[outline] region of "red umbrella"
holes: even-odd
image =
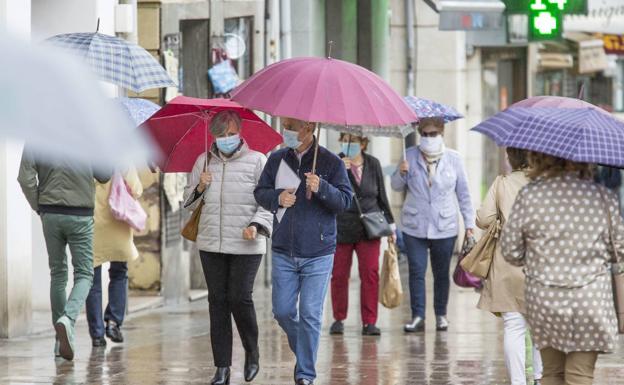
[[[180,96],[175,98],[152,116],[144,123],[144,127],[154,139],[163,156],[158,165],[163,172],[190,172],[198,156],[212,145],[214,139],[210,133],[209,128],[210,121],[215,114],[224,110],[235,110],[240,116],[243,122],[241,133],[242,137],[252,149],[266,154],[282,142],[282,137],[253,112],[237,103],[227,99],[203,99]]]

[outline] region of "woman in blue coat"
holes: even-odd
[[[426,289],[425,278],[428,260],[430,256],[434,280],[434,307],[436,318],[436,327],[438,331],[446,331],[448,327],[447,311],[450,283],[450,263],[459,229],[457,203],[462,214],[466,230],[466,236],[471,236],[475,223],[475,216],[468,187],[466,173],[459,153],[445,148],[443,139],[444,120],[436,118],[422,118],[419,123],[420,145],[407,150],[406,159],[399,166],[393,175],[391,181],[392,188],[396,191],[406,191],[406,198],[402,210],[402,229],[408,257],[410,298],[411,302],[412,321],[404,326],[405,332],[423,332],[425,327]]]

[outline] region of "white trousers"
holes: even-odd
[[[526,344],[525,339],[528,328],[528,324],[522,314],[517,312],[507,312],[502,314],[504,325],[504,350],[505,362],[512,385],[526,385],[526,369],[525,365],[526,349]],[[539,351],[533,345],[533,366],[535,379],[541,379],[543,370],[543,367]]]

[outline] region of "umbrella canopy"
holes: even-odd
[[[126,161],[144,160],[150,156],[149,139],[136,130],[120,108],[119,104],[106,97],[97,81],[75,58],[45,47],[32,47],[29,43],[0,35],[0,49],[4,55],[0,77],[0,88],[2,92],[2,101],[0,105],[0,137],[23,140],[42,158],[63,158],[105,166]]]
[[[305,121],[330,124],[340,126],[374,126],[378,127],[407,125],[418,120],[417,116],[394,90],[379,76],[361,66],[331,58],[303,57],[284,60],[271,65],[258,72],[234,90],[231,99],[248,108],[265,112],[275,116],[290,117]]]
[[[569,108],[573,109],[584,108],[591,108],[610,116],[611,114],[605,110],[599,107],[580,99],[557,96],[537,96],[528,98],[515,103],[509,107],[529,107],[552,108]]]
[[[619,167],[624,167],[624,122],[616,119],[607,112],[595,106],[576,102],[572,100],[566,101],[560,101],[567,107],[523,107],[530,104],[526,100],[513,105],[507,109],[492,116],[473,128],[474,131],[481,132],[495,141],[498,145],[519,148],[543,153],[578,162],[595,163]],[[569,107],[573,105],[578,107]]]
[[[177,86],[162,66],[149,52],[137,45],[120,38],[103,34],[97,33],[76,33],[57,35],[46,40],[52,44],[67,50],[84,58],[93,71],[103,80],[139,93],[147,89],[173,86]]]
[[[232,101],[225,99],[201,99],[182,96],[177,96],[144,123],[144,127],[154,139],[164,156],[159,166],[163,172],[190,172],[198,156],[212,144],[213,138],[209,131],[210,121],[215,114],[224,110],[234,110],[239,114],[242,120],[242,127],[241,134],[251,149],[264,153],[267,153],[282,142],[282,137],[259,117],[251,111]]]
[[[404,99],[406,102],[416,114],[420,118],[442,118],[446,124],[447,123],[464,117],[455,108],[427,99],[410,96],[406,96]]]
[[[135,126],[139,126],[147,120],[151,116],[157,111],[161,108],[159,105],[148,100],[140,98],[133,98],[121,97],[116,99],[118,100],[124,110],[132,120]]]
[[[342,132],[344,132],[359,136],[376,136],[391,137],[404,138],[408,135],[414,132],[414,130],[411,124],[407,125],[391,126],[380,127],[367,125],[351,126],[345,126],[329,124],[321,124],[322,128],[330,129]]]

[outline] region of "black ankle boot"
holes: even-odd
[[[229,385],[230,383],[230,368],[228,367],[218,367],[216,372],[213,378],[210,383],[210,385]]]
[[[251,382],[257,375],[259,371],[259,354],[258,350],[250,353],[246,352],[244,371],[244,377],[246,382]]]

